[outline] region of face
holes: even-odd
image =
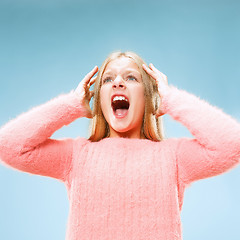
[[[109,125],[110,131],[110,137],[119,137],[140,138],[140,134],[144,113],[145,107],[144,88],[141,75],[138,67],[136,63],[131,59],[127,57],[121,57],[108,63],[108,64],[102,76],[102,85],[100,91],[100,98],[101,108],[104,116]]]

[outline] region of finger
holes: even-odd
[[[154,63],[150,63],[149,66],[151,69],[157,70],[160,71],[152,64]]]
[[[153,71],[159,74],[163,74],[151,63],[150,62],[149,66]]]
[[[96,66],[85,76],[84,81],[84,83],[88,84],[92,78],[98,71],[98,67]]]
[[[151,72],[152,71],[147,65],[143,64],[142,65],[143,69],[147,72]]]
[[[165,78],[167,78],[167,76],[160,71],[151,63],[149,65],[152,70],[155,71],[161,75]]]
[[[152,77],[155,78],[154,72],[147,66],[144,64],[142,65],[144,70]]]
[[[86,118],[90,118],[88,119],[93,118],[93,116],[92,112],[88,112],[86,116]]]
[[[157,74],[161,76],[161,77],[165,79],[166,77],[166,75],[165,75],[161,72],[151,63],[149,65],[152,70]]]
[[[153,71],[155,71],[160,77],[161,75],[161,78],[165,81],[166,85],[168,83],[167,76],[161,72],[151,63],[149,65]]]
[[[97,76],[96,76],[92,78],[91,79],[89,83],[89,87],[90,86],[95,83],[95,82],[97,78]]]
[[[94,91],[90,91],[89,95],[90,93],[90,100],[94,95]]]
[[[94,75],[97,73],[98,69],[98,67],[96,66],[84,77],[83,82],[84,86],[86,86]]]
[[[157,118],[164,115],[164,113],[160,110],[162,109],[158,109],[155,114],[156,119]]]

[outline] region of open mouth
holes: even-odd
[[[122,118],[126,116],[127,115],[130,104],[129,105],[129,100],[124,96],[117,95],[112,98],[112,107],[114,114],[117,118]]]

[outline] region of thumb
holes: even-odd
[[[162,110],[161,106],[160,105],[155,114],[156,119],[157,118],[163,116],[165,114]]]
[[[91,110],[90,108],[89,112],[88,110],[85,117],[91,119],[89,118],[93,118],[93,114]]]

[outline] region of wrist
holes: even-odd
[[[176,87],[172,86],[167,85],[164,89],[164,91],[162,91],[162,93],[160,97],[161,97],[161,110],[164,114],[167,113],[168,105],[168,101],[171,96],[171,95],[175,88]]]

